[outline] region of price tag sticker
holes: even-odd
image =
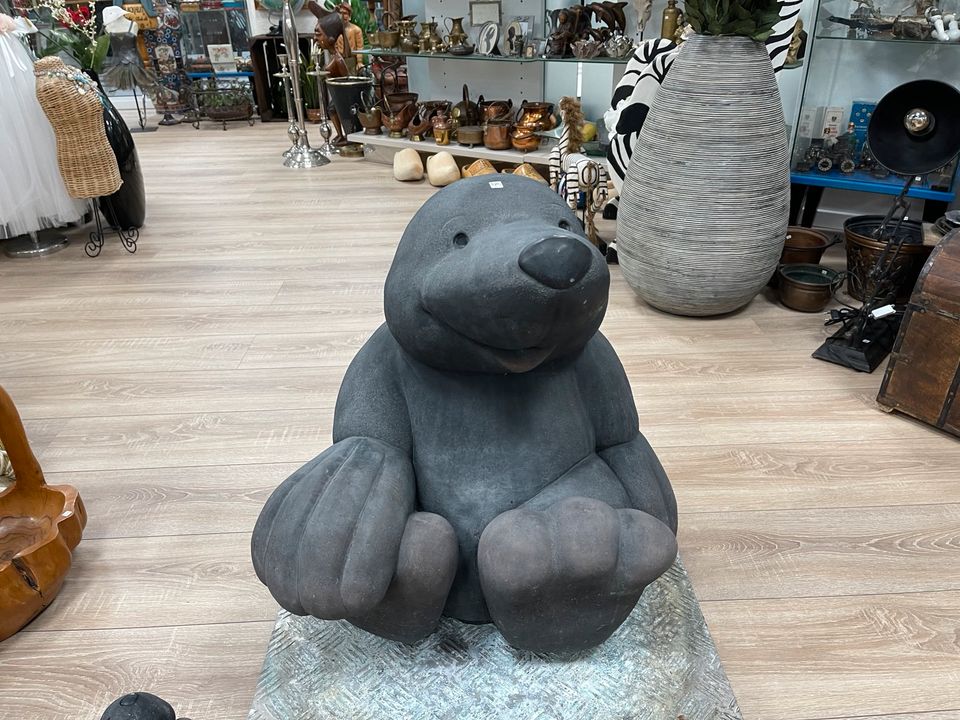
[[[502,189],[503,185],[502,181],[489,181],[489,186],[494,189]]]

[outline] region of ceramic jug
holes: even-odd
[[[420,43],[420,38],[415,30],[416,20],[398,20],[398,26],[400,34],[399,45],[401,51],[406,53],[415,54],[419,53]]]
[[[425,35],[429,38],[430,48],[436,48],[441,47],[444,43],[437,29],[438,24],[433,17],[429,23],[425,21],[421,23],[421,37]]]
[[[464,17],[447,17],[444,21],[444,25],[448,31],[446,40],[448,45],[465,45],[467,41],[468,37],[462,25]]]

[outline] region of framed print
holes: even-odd
[[[485,23],[478,33],[476,47],[477,52],[483,55],[494,55],[499,54],[498,44],[500,33],[500,28],[498,23],[490,21]]]
[[[545,44],[545,40],[541,38],[529,38],[525,40],[523,50],[523,57],[527,59],[535,59],[541,57],[543,54]]]
[[[470,15],[470,23],[474,26],[480,26],[490,22],[495,22],[499,27],[501,20],[501,3],[497,0],[492,1],[488,0],[475,0],[469,3]]]

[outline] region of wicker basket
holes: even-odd
[[[37,97],[55,132],[59,168],[69,195],[74,198],[92,198],[110,195],[117,191],[122,183],[117,162],[106,135],[103,116],[103,108],[96,87],[86,86],[69,78],[78,74],[77,69],[67,67],[58,57],[45,57],[35,63]]]

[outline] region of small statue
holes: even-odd
[[[353,56],[352,51],[362,50],[364,46],[364,41],[362,29],[352,22],[352,9],[349,2],[343,2],[337,6],[337,10],[343,22],[345,30],[345,35],[337,37],[335,46],[337,51],[350,58],[347,62],[348,69],[355,74],[358,65],[362,65],[365,61],[363,56]],[[347,53],[344,48],[344,38],[346,36],[351,52]]]
[[[661,21],[661,38],[672,40],[683,23],[682,22],[683,15],[681,10],[677,7],[676,0],[668,0],[667,5],[663,11]]]
[[[804,58],[808,34],[804,29],[802,19],[798,18],[795,25],[788,49],[785,61],[784,66],[789,68],[801,65],[800,61]]]

